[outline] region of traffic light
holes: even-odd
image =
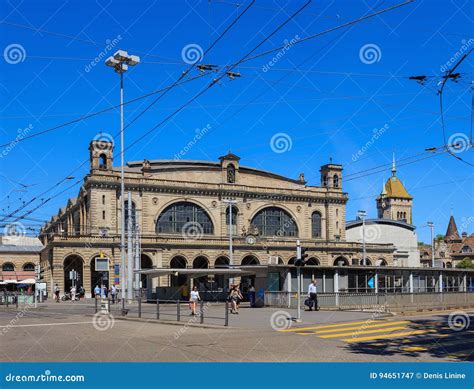
[[[295,266],[300,267],[305,266],[305,262],[308,255],[306,252],[308,249],[309,248],[298,247],[297,253],[297,257],[294,264]]]

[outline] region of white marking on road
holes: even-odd
[[[15,324],[4,326],[0,326],[0,328],[8,328],[25,327],[29,327],[48,326],[52,326],[69,325],[88,324],[93,324],[93,321],[88,321],[86,322],[73,322],[53,323],[39,323],[35,324],[15,325]]]

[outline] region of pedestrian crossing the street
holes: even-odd
[[[355,348],[365,348],[369,352],[377,349],[384,350],[390,350],[410,355],[421,353],[430,353],[437,356],[463,360],[474,360],[474,330],[467,328],[462,331],[455,331],[448,327],[446,321],[379,320],[368,319],[364,321],[358,321],[317,325],[302,327],[294,327],[282,330],[278,332],[316,338],[341,341]]]

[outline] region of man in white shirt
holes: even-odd
[[[308,288],[308,297],[310,301],[309,308],[310,312],[312,310],[313,304],[315,309],[315,310],[319,310],[318,306],[317,295],[316,280],[312,280]]]

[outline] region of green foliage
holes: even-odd
[[[456,265],[456,268],[467,269],[474,269],[474,264],[471,259],[470,259],[466,257]]]

